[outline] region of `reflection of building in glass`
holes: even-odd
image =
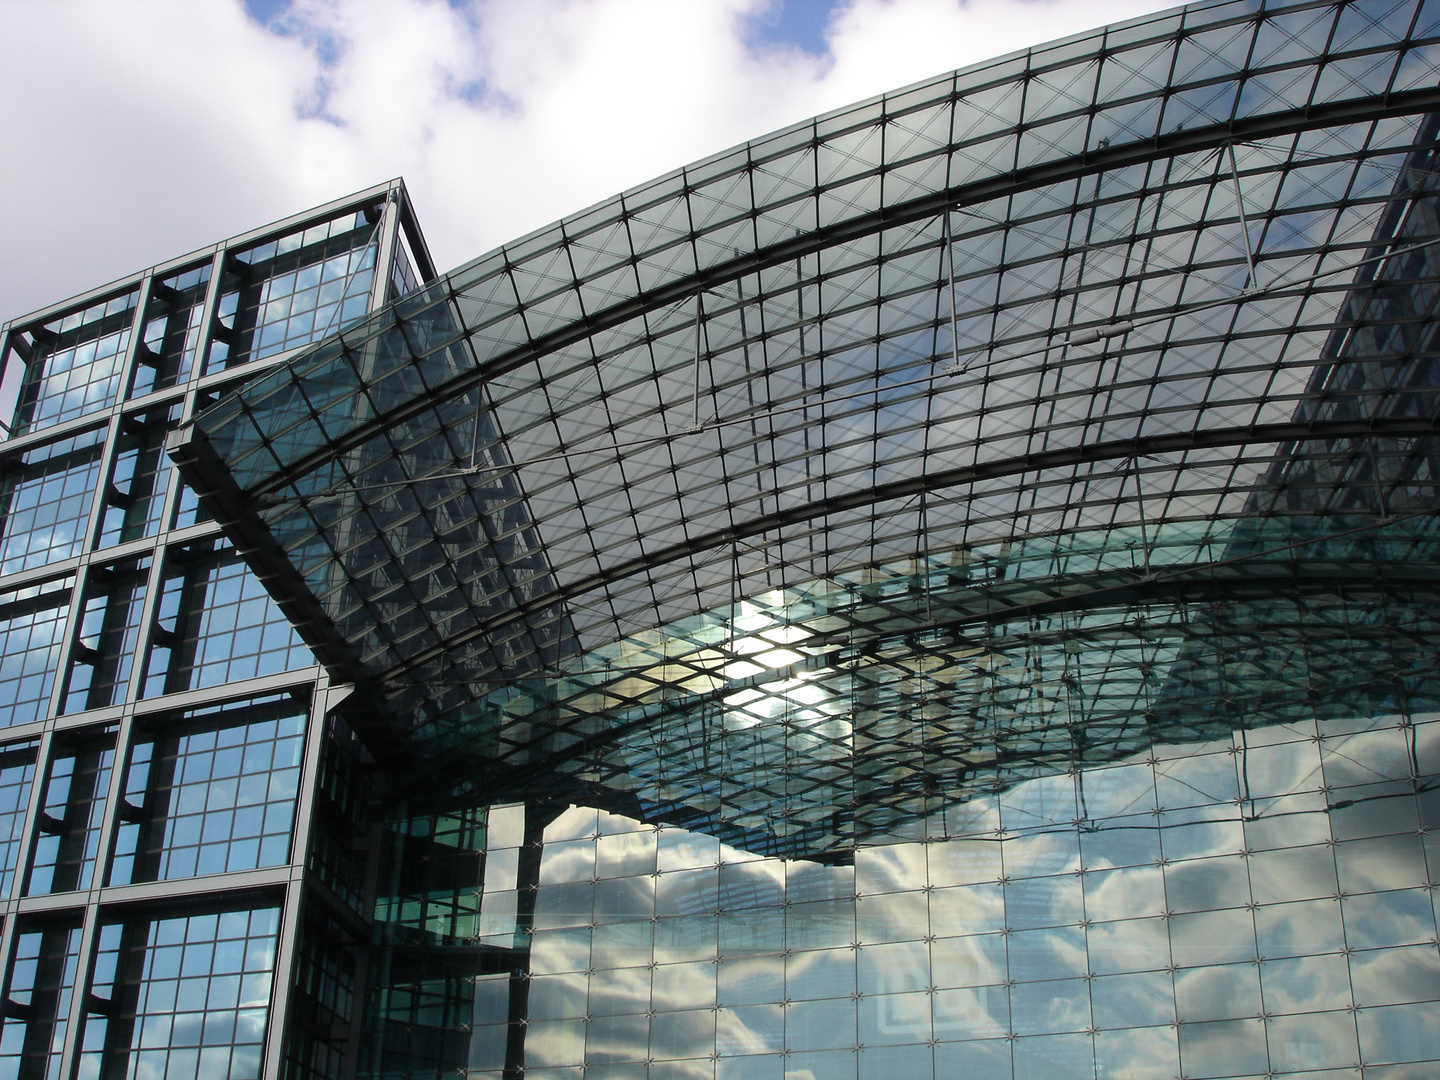
[[[24,1075],[371,1076],[762,1078],[1415,1078],[1440,1062],[1439,806],[1440,692],[1435,304],[1440,297],[1440,9],[1367,0],[1350,4],[1212,5],[1156,16],[948,76],[776,134],[667,176],[435,279],[396,186],[363,196],[9,327],[3,679],[17,703],[0,759],[0,840],[21,869],[5,886],[6,1011],[0,1045]]]

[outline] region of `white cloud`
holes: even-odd
[[[0,318],[11,317],[136,269],[396,175],[406,176],[437,261],[445,268],[633,184],[777,127],[952,68],[1159,6],[1152,0],[852,0],[838,5],[829,33],[831,56],[820,58],[785,47],[746,47],[745,21],[769,0],[419,0],[295,0],[281,35],[246,18],[239,0],[0,0],[0,39],[10,43],[0,74],[0,137],[7,148],[6,198],[0,205]]]

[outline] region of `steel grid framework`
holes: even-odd
[[[1440,5],[1368,0],[1358,3],[1202,4],[1005,58],[799,125],[661,178],[480,258],[217,404],[172,438],[170,449],[336,677],[376,684],[423,759],[415,783],[536,793],[562,775],[631,812],[697,824],[776,854],[842,850],[888,826],[840,819],[868,808],[1116,757],[1147,743],[1273,722],[1327,695],[1335,709],[1415,708],[1433,700],[1434,437],[1438,429],[1433,312],[1440,272],[1436,170]],[[756,725],[736,721],[757,697],[785,721],[737,753],[733,774],[706,757]],[[797,793],[790,770],[809,753],[837,772]],[[756,780],[756,762],[774,762],[783,792]],[[1362,645],[1375,653],[1361,677],[1344,664]],[[944,731],[917,722],[925,710],[952,718]],[[868,597],[892,589],[880,618]]]

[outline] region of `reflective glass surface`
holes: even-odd
[[[14,573],[78,554],[86,544],[85,533],[98,482],[104,430],[97,430],[29,451],[7,459],[6,475],[0,481],[0,574]]]
[[[159,734],[135,741],[126,775],[122,821],[118,828],[110,884],[179,878],[281,865],[288,861],[295,800],[299,785],[305,714],[293,706],[272,717],[273,709],[260,710],[249,722],[232,717],[199,729]]]
[[[47,323],[29,328],[25,373],[11,430],[19,433],[71,419],[111,403],[115,399],[124,371],[125,354],[129,343],[137,294],[130,292]]]
[[[79,1059],[82,1072],[99,1076],[102,1066],[126,1077],[163,1077],[184,1080],[257,1080],[261,1073],[261,1051],[274,971],[279,912],[274,908],[112,923],[100,929],[92,998],[87,999],[87,1014]]]
[[[148,696],[213,685],[277,672],[313,663],[313,658],[255,577],[228,547],[205,541],[195,547],[171,552],[156,613],[158,628],[152,634],[144,693]]]
[[[524,945],[526,998],[520,1015],[505,975],[430,976],[430,1006],[381,998],[382,1018],[425,1033],[406,1051],[398,1029],[382,1074],[430,1068],[419,1045],[470,1029],[461,1004],[473,1010],[472,1066],[499,1071],[519,1043],[528,1074],[613,1064],[665,1076],[794,1076],[796,1060],[822,1062],[842,1075],[899,1069],[907,1076],[1025,1077],[1061,1070],[1068,1076],[1261,1076],[1385,1063],[1430,1061],[1438,1049],[1423,1020],[1440,1002],[1431,844],[1440,720],[1433,714],[1298,722],[1134,754],[1110,764],[1034,779],[938,813],[912,816],[901,830],[856,848],[852,864],[762,857],[692,831],[580,807],[546,811],[536,870],[517,884],[535,892]],[[508,827],[488,847],[485,892],[518,883],[509,847],[522,839]],[[491,917],[470,924],[477,947],[510,949],[512,919]],[[427,925],[414,908],[388,914],[399,926]],[[495,807],[491,820],[510,821],[515,807]],[[428,925],[454,941],[454,923]]]
[[[48,707],[65,632],[66,609],[70,598],[71,579],[62,579],[0,595],[0,727],[40,720]]]

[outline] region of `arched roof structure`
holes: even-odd
[[[492,785],[542,770],[780,850],[830,851],[891,826],[889,806],[1117,756],[1148,744],[1283,720],[1297,708],[1396,709],[1432,698],[1436,402],[1434,317],[1440,270],[1436,133],[1440,104],[1440,5],[1430,0],[1196,4],[965,69],[781,131],[674,172],[481,257],[212,406],[172,442],[172,452],[334,673],[380,687],[412,746]],[[783,762],[769,790],[755,762]],[[718,763],[743,738],[745,766]]]

